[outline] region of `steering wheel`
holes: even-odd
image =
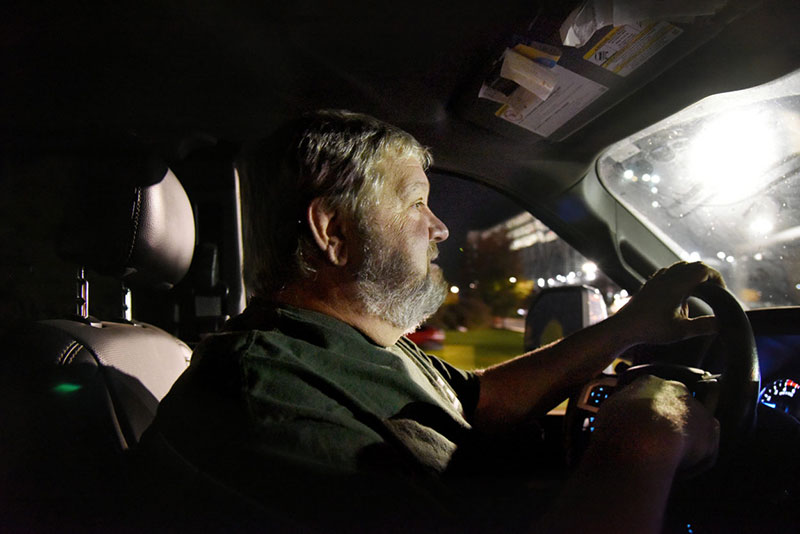
[[[569,462],[575,462],[587,445],[594,427],[594,417],[603,401],[615,390],[646,374],[653,375],[663,379],[682,381],[694,396],[712,410],[720,423],[720,457],[724,458],[737,442],[754,428],[757,402],[760,389],[760,376],[757,352],[751,326],[745,313],[734,296],[725,289],[715,284],[703,283],[694,290],[693,295],[706,302],[713,310],[718,322],[718,334],[708,351],[720,351],[726,356],[722,375],[715,375],[694,367],[657,362],[631,367],[619,376],[606,375],[596,378],[585,385],[579,395],[570,399],[565,424],[565,438]],[[704,354],[699,354],[695,361],[701,362]]]

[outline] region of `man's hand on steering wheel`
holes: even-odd
[[[625,328],[638,334],[638,343],[657,344],[666,344],[697,336],[712,334],[717,331],[716,319],[712,316],[689,318],[687,300],[695,288],[702,283],[709,282],[726,287],[719,272],[700,262],[691,263],[678,262],[655,273],[617,314],[612,318]]]

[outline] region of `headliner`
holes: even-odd
[[[658,55],[626,79],[605,73],[610,90],[558,133],[561,141],[547,140],[495,118],[497,105],[477,98],[478,87],[512,34],[531,30],[541,40],[549,40],[576,1],[517,1],[479,5],[469,2],[297,2],[277,7],[270,2],[190,1],[167,0],[160,2],[120,2],[110,6],[60,2],[47,6],[11,1],[3,10],[3,100],[0,135],[6,147],[24,150],[96,150],[132,142],[153,148],[172,162],[198,147],[215,143],[236,143],[268,133],[279,121],[300,111],[325,107],[346,108],[369,113],[409,130],[434,151],[437,167],[498,186],[533,204],[563,192],[579,180],[601,149],[706,95],[760,84],[800,67],[800,40],[795,36],[800,18],[800,2],[785,0],[761,2],[731,0],[727,9],[688,25],[667,55]],[[579,50],[566,50],[560,62],[580,73]]]

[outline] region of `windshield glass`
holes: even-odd
[[[800,128],[800,70],[777,81],[752,89],[708,97],[673,116],[612,146],[599,160],[598,175],[607,188],[682,258],[690,261],[701,260],[721,271],[730,289],[750,308],[800,304]]]

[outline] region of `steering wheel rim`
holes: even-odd
[[[735,297],[727,289],[715,284],[705,283],[698,286],[692,293],[711,307],[717,319],[718,333],[714,343],[721,344],[727,356],[723,373],[720,382],[719,400],[715,414],[720,423],[720,438],[721,454],[740,438],[746,436],[755,427],[757,402],[760,389],[760,372],[757,352],[752,328],[746,314]]]

